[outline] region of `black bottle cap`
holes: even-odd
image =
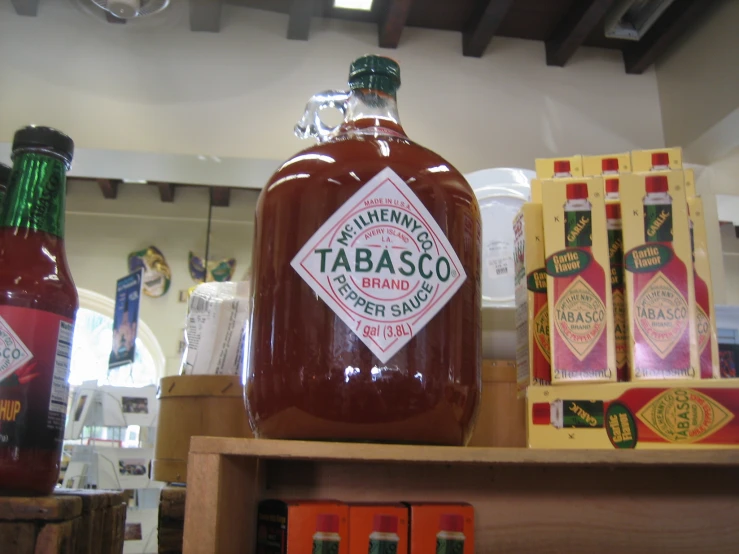
[[[72,139],[65,134],[53,128],[41,126],[27,126],[15,132],[12,148],[13,151],[30,148],[38,148],[50,150],[64,159],[69,167],[73,159],[74,149],[74,144]]]
[[[5,186],[8,184],[11,170],[11,168],[1,163],[0,164],[0,186]]]

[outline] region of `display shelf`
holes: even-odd
[[[562,551],[573,553],[659,552],[733,552],[739,539],[735,515],[739,509],[739,450],[582,451],[435,447],[193,437],[190,450],[184,540],[184,554],[253,552],[254,545],[253,527],[258,501],[263,498],[335,498],[347,501],[470,501],[476,509],[476,553],[509,552],[534,553]]]

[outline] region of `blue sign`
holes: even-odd
[[[143,271],[140,270],[118,280],[116,286],[116,296],[113,329],[113,338],[109,364],[110,369],[133,363],[134,358],[139,310],[143,279]]]

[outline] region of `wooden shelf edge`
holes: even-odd
[[[216,454],[243,457],[314,461],[441,464],[520,465],[602,465],[625,466],[659,465],[668,466],[739,466],[739,449],[693,450],[545,450],[512,448],[450,447],[321,442],[211,437],[192,437],[189,452],[197,454]]]

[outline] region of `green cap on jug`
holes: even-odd
[[[349,79],[349,84],[351,89],[370,89],[379,90],[388,94],[395,94],[401,83],[400,74],[400,69],[398,63],[389,58],[375,55],[365,55],[355,60],[350,66]]]

